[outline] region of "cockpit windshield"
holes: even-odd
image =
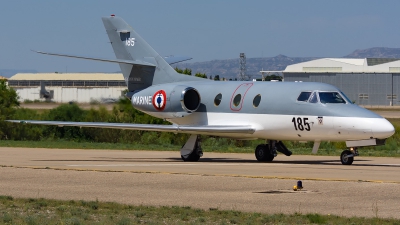
[[[302,101],[306,102],[309,98],[312,92],[301,92],[297,100],[298,101]]]
[[[324,104],[329,103],[344,104],[348,103],[351,104],[351,101],[341,92],[330,92],[308,91],[304,91],[306,92],[301,92],[297,99],[297,101],[313,103],[317,103],[319,102]]]
[[[346,103],[353,104],[353,103],[341,90],[340,92],[341,96],[344,98],[346,98],[344,99],[348,102]]]
[[[320,102],[324,104],[329,103],[335,103],[346,104],[346,102],[341,96],[338,92],[319,92],[319,94]]]

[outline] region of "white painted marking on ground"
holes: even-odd
[[[265,166],[269,165],[278,166],[288,166],[285,164],[280,164],[276,163],[272,164],[241,163],[194,163],[190,164],[186,163],[167,163],[169,164],[161,163],[163,164],[155,163],[147,163],[139,164],[141,163],[138,163],[134,164],[75,164],[67,165],[65,166],[74,167],[141,167],[172,166],[211,166],[209,165],[218,166]]]
[[[374,164],[372,165],[381,166],[400,166],[400,164]]]
[[[133,167],[142,166],[146,167],[153,166],[176,166],[195,165],[197,164],[102,164],[104,165],[98,164],[84,164],[78,165],[80,164],[77,164],[73,165],[67,165],[65,166],[76,167],[82,166],[85,167],[121,167]]]

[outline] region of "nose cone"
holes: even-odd
[[[374,137],[379,139],[383,139],[387,138],[391,136],[395,133],[395,129],[391,123],[387,120],[383,118],[378,118],[380,119],[375,118],[372,124],[372,130]]]

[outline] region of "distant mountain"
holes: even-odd
[[[192,69],[192,75],[198,72],[205,73],[209,76],[221,75],[219,77],[230,78],[236,78],[239,74],[239,66],[240,68],[239,58],[234,59],[220,60],[215,60],[203,62],[187,63],[180,63],[175,66],[181,68],[188,68]],[[247,58],[246,62],[247,74],[254,78],[261,78],[259,71],[263,70],[274,71],[280,71],[285,69],[287,65],[303,62],[315,59],[318,59],[315,57],[288,57],[284,55],[279,55],[274,57],[254,58]]]
[[[317,59],[321,57],[290,57],[283,55],[279,55],[274,57],[254,58],[247,58],[246,66],[247,68],[247,74],[252,76],[253,78],[257,78],[261,76],[259,71],[263,70],[268,71],[277,71],[284,70],[289,65]],[[192,73],[194,74],[198,72],[213,76],[220,75],[220,77],[231,78],[237,77],[239,73],[239,58],[234,59],[220,60],[215,60],[203,62],[187,63],[182,63],[175,65],[179,68],[188,68],[192,69]],[[344,58],[400,58],[400,48],[373,47],[368,49],[356,50],[348,55],[344,56]]]
[[[356,50],[350,54],[346,56],[343,57],[346,58],[400,58],[400,48],[395,48],[377,47],[373,47],[375,48],[371,48],[360,50]]]
[[[0,76],[6,77],[9,78],[14,75],[18,73],[37,73],[37,71],[35,70],[26,70],[10,69],[0,69]]]

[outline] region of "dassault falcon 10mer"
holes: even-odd
[[[198,161],[203,154],[200,142],[199,135],[208,135],[240,139],[264,139],[267,143],[258,145],[255,150],[255,155],[258,161],[272,161],[277,155],[277,151],[289,156],[293,153],[283,145],[282,140],[303,141],[314,141],[314,146],[312,152],[316,154],[321,141],[345,141],[348,149],[343,151],[340,158],[342,164],[351,165],[355,156],[358,156],[358,148],[364,146],[382,145],[387,138],[394,134],[394,128],[390,122],[378,115],[354,104],[336,87],[323,83],[301,82],[258,82],[240,81],[220,82],[179,74],[169,65],[186,59],[178,58],[163,58],[125,22],[122,18],[112,15],[102,19],[105,28],[117,59],[106,59],[41,52],[37,53],[109,62],[119,64],[126,82],[128,90],[127,97],[131,99],[132,105],[139,110],[156,117],[170,121],[172,125],[135,124],[117,123],[14,120],[8,122],[48,125],[90,127],[124,129],[184,133],[192,134],[180,151],[181,156],[184,161]]]

